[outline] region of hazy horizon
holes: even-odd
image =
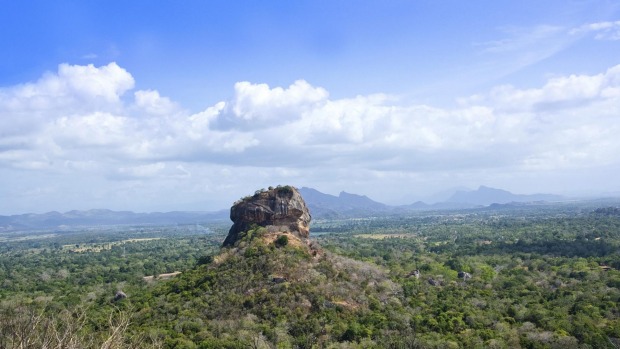
[[[174,212],[172,211],[191,212],[215,212],[229,210],[233,203],[240,198],[236,198],[228,204],[218,208],[204,209],[200,203],[187,203],[173,209],[160,209],[142,210],[138,209],[134,210],[129,209],[105,207],[85,207],[78,209],[55,209],[40,211],[18,212],[0,214],[0,216],[8,216],[26,214],[44,214],[52,212],[57,212],[64,213],[72,211],[94,211],[98,210],[125,211],[137,213]],[[331,195],[337,197],[343,192],[354,195],[365,196],[374,201],[383,204],[394,207],[410,205],[419,202],[423,202],[428,205],[451,202],[450,197],[459,191],[470,192],[474,192],[485,185],[482,185],[477,188],[455,187],[444,191],[438,192],[433,195],[427,197],[406,199],[402,201],[392,202],[385,202],[369,196],[360,192],[347,192],[343,190],[336,192],[324,192],[316,188],[306,187],[300,187],[297,189],[306,188],[316,190],[324,194]],[[587,194],[562,195],[555,193],[538,192],[532,193],[519,193],[509,192],[515,195],[534,195],[538,194],[547,195],[560,195],[565,201],[582,200],[611,199],[615,198],[620,199],[620,192],[612,193],[614,192],[587,195]],[[505,190],[501,188],[490,188],[492,189]],[[249,191],[246,195],[253,194]]]
[[[140,212],[185,210],[210,211],[229,207],[233,201],[258,189],[281,184],[310,187],[335,196],[341,191],[359,194],[390,205],[412,203],[453,188],[487,186],[521,194],[547,193],[569,196],[595,196],[620,193],[620,57],[620,4],[605,1],[571,2],[466,3],[453,1],[439,3],[387,2],[203,2],[163,3],[110,1],[102,4],[44,1],[31,3],[10,2],[0,16],[5,27],[0,33],[0,44],[6,48],[0,55],[0,215],[102,208]]]

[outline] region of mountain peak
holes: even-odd
[[[364,195],[353,194],[345,191],[341,191],[338,196],[323,193],[315,189],[303,187],[299,190],[314,216],[320,218],[355,217],[372,215],[379,211],[385,211],[388,207],[384,204],[375,201]]]
[[[368,199],[368,197],[364,195],[355,194],[346,192],[347,191],[342,191],[339,193],[339,197],[342,198],[363,198]]]
[[[560,196],[548,194],[534,194],[530,195],[514,194],[509,191],[481,185],[477,190],[471,191],[458,191],[453,194],[448,201],[458,203],[466,203],[478,205],[490,205],[495,203],[502,204],[513,202],[553,201],[560,200]]]

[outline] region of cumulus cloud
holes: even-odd
[[[172,101],[155,90],[134,91],[134,101],[123,106],[121,96],[134,85],[131,75],[113,63],[103,67],[61,65],[57,75],[47,75],[37,82],[3,90],[6,95],[32,99],[40,95],[53,100],[55,96],[64,96],[69,100],[85,96],[93,100],[91,104],[81,102],[81,110],[49,110],[37,137],[47,149],[22,149],[33,153],[42,152],[51,158],[66,156],[63,160],[85,160],[77,155],[87,148],[97,148],[104,158],[119,161],[151,161],[155,163],[176,160],[237,165],[247,163],[257,166],[276,166],[282,162],[292,166],[320,166],[338,160],[354,159],[355,163],[369,168],[396,169],[450,168],[455,160],[467,158],[472,167],[479,163],[488,166],[487,148],[517,154],[535,150],[533,144],[547,145],[547,139],[564,136],[575,127],[595,126],[599,123],[581,119],[572,114],[578,109],[608,119],[618,108],[596,110],[603,104],[609,106],[620,97],[620,65],[596,75],[575,75],[552,78],[540,88],[522,89],[512,86],[498,86],[486,94],[461,99],[459,108],[447,109],[424,105],[409,105],[390,96],[380,94],[341,99],[330,99],[327,91],[300,79],[286,88],[243,82],[235,84],[232,99],[217,103],[196,114],[185,113]],[[525,164],[533,164],[534,154],[526,154],[520,161]],[[131,117],[143,111],[154,117],[144,119]],[[5,111],[13,104],[5,99],[0,107]],[[443,159],[430,167],[431,158]],[[514,157],[503,157],[514,166]],[[109,105],[101,107],[99,99],[106,101]],[[4,155],[5,164],[12,157]],[[500,161],[496,166],[506,166]]]
[[[45,123],[62,115],[94,111],[112,111],[121,107],[121,96],[134,86],[134,79],[126,70],[120,67],[115,62],[101,67],[60,64],[57,73],[48,73],[35,82],[23,84],[7,88],[0,89],[0,134],[1,138],[32,132]]]
[[[0,102],[5,109],[12,110],[50,110],[58,107],[67,108],[74,108],[85,102],[90,103],[101,101],[100,107],[119,102],[121,96],[134,86],[134,79],[126,70],[120,67],[115,63],[111,63],[105,66],[97,67],[90,65],[84,66],[64,64],[59,65],[57,73],[48,73],[34,83],[29,83],[2,90],[0,96]]]
[[[160,96],[159,92],[154,90],[141,90],[134,93],[136,106],[150,114],[161,115],[165,115],[173,113],[178,108],[169,98]]]
[[[326,101],[328,94],[325,89],[312,86],[304,80],[298,80],[287,88],[276,87],[271,89],[267,84],[254,84],[246,81],[236,83],[234,87],[234,97],[225,107],[223,116],[219,121],[222,128],[235,127],[249,129],[268,126],[274,123],[287,123],[299,118],[300,114]]]
[[[447,108],[413,103],[383,94],[334,99],[323,89],[300,79],[286,88],[243,82],[234,85],[230,99],[216,103],[197,113],[190,113],[155,90],[140,90],[125,96],[135,85],[131,74],[114,63],[102,67],[61,65],[57,73],[49,73],[37,81],[2,89],[0,93],[0,121],[3,125],[0,141],[0,170],[18,177],[15,171],[62,174],[68,178],[82,174],[137,185],[159,180],[182,193],[222,191],[239,179],[253,188],[252,181],[272,178],[304,180],[323,183],[327,172],[351,178],[349,182],[430,175],[437,176],[447,172],[502,173],[575,169],[618,164],[620,119],[620,65],[599,74],[559,76],[550,79],[540,87],[523,89],[515,86],[498,86],[485,93],[460,99],[457,107]],[[124,185],[117,190],[129,190]]]
[[[84,115],[62,116],[50,123],[50,127],[46,131],[47,135],[53,139],[58,145],[64,148],[101,147],[108,147],[121,146],[126,143],[132,141],[129,139],[134,128],[130,124],[128,118],[107,113],[101,112],[92,112],[94,113]]]
[[[409,170],[413,171],[448,170],[457,167],[475,169],[489,168],[520,169],[541,168],[549,169],[576,168],[618,161],[613,152],[620,151],[620,144],[613,136],[620,124],[616,116],[620,109],[618,89],[620,85],[620,66],[615,66],[602,73],[594,75],[573,75],[553,78],[539,88],[523,89],[512,86],[500,86],[485,94],[461,100],[460,107],[450,109],[421,105],[410,105],[385,95],[359,96],[354,98],[333,100],[325,99],[309,108],[305,105],[298,108],[287,124],[275,123],[268,129],[252,133],[258,142],[249,151],[252,155],[251,164],[273,166],[283,162],[294,163],[296,158],[301,163],[317,166],[333,166],[336,162],[349,166],[388,171]],[[261,112],[267,113],[266,106],[261,106]]]

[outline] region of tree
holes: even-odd
[[[287,235],[280,235],[274,242],[277,247],[283,247],[287,245],[289,241]]]

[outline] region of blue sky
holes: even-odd
[[[409,203],[453,187],[487,185],[522,193],[552,192],[571,196],[620,192],[615,176],[620,167],[620,144],[614,132],[620,131],[620,1],[354,1],[180,1],[54,1],[3,2],[0,14],[0,170],[1,214],[96,208],[127,209],[138,211],[223,209],[239,197],[275,183],[310,186],[335,195],[341,190],[365,194],[386,203]]]

